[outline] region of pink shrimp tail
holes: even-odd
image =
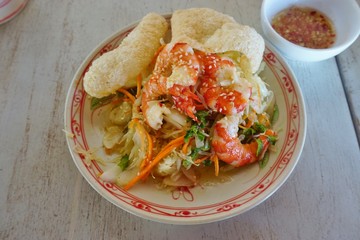
[[[257,156],[258,143],[255,140],[248,144],[242,144],[240,140],[237,136],[233,137],[229,135],[228,130],[220,123],[216,123],[214,131],[215,138],[212,142],[212,146],[219,159],[235,167],[238,167],[253,163],[263,158],[264,155],[270,145],[270,142],[267,136],[275,136],[275,133],[269,129],[264,135],[259,136],[259,141],[260,139],[263,145],[262,150]]]
[[[215,130],[217,135],[219,139],[213,141],[212,146],[217,155],[218,155],[219,159],[235,167],[243,166],[257,161],[256,153],[257,147],[257,143],[251,144],[242,144],[240,140],[237,138],[230,137],[227,132],[227,131],[221,124],[217,123],[215,126]]]

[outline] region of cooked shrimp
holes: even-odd
[[[186,43],[167,44],[161,51],[158,56],[153,74],[149,80],[144,86],[142,96],[142,108],[146,121],[153,129],[160,129],[162,121],[162,114],[167,111],[162,107],[157,106],[158,111],[151,111],[151,102],[158,99],[161,95],[170,95],[174,102],[174,106],[183,113],[195,120],[197,120],[195,113],[195,101],[200,102],[200,99],[193,92],[193,87],[197,82],[200,71],[200,64],[192,48]],[[151,122],[150,115],[151,113],[153,119],[161,119],[156,124]]]
[[[270,142],[267,136],[275,136],[275,132],[268,130],[257,138],[262,141],[263,146],[261,152],[257,154],[258,145],[257,141],[253,141],[247,144],[242,144],[238,136],[238,126],[240,118],[236,116],[226,116],[215,124],[213,140],[212,141],[212,146],[219,159],[235,167],[243,166],[254,162],[259,160],[263,157],[269,146]]]
[[[203,62],[203,76],[199,90],[202,95],[207,106],[214,111],[219,112],[225,115],[233,115],[242,112],[246,106],[251,93],[251,85],[247,82],[240,78],[240,76],[232,60],[227,58],[223,58],[215,54],[203,54],[199,56]]]

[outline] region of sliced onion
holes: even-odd
[[[180,187],[181,186],[187,186],[189,187],[194,185],[194,183],[182,174],[180,175],[179,175],[175,182],[171,177],[167,177],[163,179],[163,183],[168,186]]]
[[[121,172],[121,168],[117,165],[114,165],[114,166],[110,168],[101,174],[100,177],[102,180],[107,182],[114,183]]]
[[[194,168],[192,168],[186,169],[182,168],[182,172],[186,178],[187,178],[194,183],[198,182],[197,181],[197,177],[195,173]]]

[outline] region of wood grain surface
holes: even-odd
[[[192,226],[167,225],[141,219],[118,208],[100,196],[84,179],[78,171],[70,156],[62,129],[66,94],[76,70],[84,59],[96,45],[114,32],[139,19],[149,12],[167,13],[179,8],[198,7],[210,7],[233,16],[239,22],[250,25],[262,33],[260,25],[260,1],[231,0],[223,1],[130,0],[116,1],[77,0],[61,1],[30,0],[24,10],[14,19],[0,27],[0,230],[0,239],[235,239],[360,239],[360,154],[359,145],[360,119],[360,44],[359,39],[347,50],[335,58],[315,63],[288,61],[298,80],[305,98],[308,123],[306,142],[300,161],[292,174],[284,185],[266,201],[248,212],[221,222]]]

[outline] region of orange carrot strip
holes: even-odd
[[[140,166],[140,169],[142,169],[149,163],[152,158],[153,147],[153,143],[152,139],[150,135],[145,129],[141,129],[139,125],[140,124],[141,124],[138,118],[134,118],[131,122],[130,124],[132,124],[137,123],[136,127],[139,128],[140,128],[141,132],[143,132],[148,142],[148,147],[146,155],[143,160]]]
[[[142,162],[140,168],[142,171],[146,165],[151,161],[153,152],[153,143],[152,139],[150,135],[146,130],[145,132],[148,143],[148,147],[147,152],[145,159]]]
[[[133,103],[135,102],[135,98],[131,93],[124,89],[121,88],[117,90],[122,93],[128,97]]]
[[[132,102],[130,99],[126,97],[120,98],[116,97],[118,98],[114,98],[111,103],[114,105],[115,105],[119,104],[123,102]]]
[[[138,175],[129,182],[124,188],[126,190],[128,190],[141,179],[143,179],[144,175],[148,174],[155,165],[159,163],[161,159],[162,159],[170,153],[177,147],[183,144],[184,142],[184,136],[182,136],[180,137],[175,139],[168,143],[157,155],[150,164],[148,164],[144,170],[140,171]]]
[[[192,138],[190,138],[188,142],[187,142],[183,145],[182,152],[185,154],[187,154],[187,151],[188,147],[192,141],[193,140],[193,136]]]
[[[194,104],[197,111],[198,109],[198,111],[203,110],[207,108],[202,104]]]
[[[218,157],[215,153],[213,157],[212,158],[213,163],[214,161],[215,171],[215,176],[218,176],[219,174],[219,162]]]
[[[199,164],[203,162],[204,161],[210,157],[208,156],[204,156],[200,158],[199,158],[194,161],[195,164]]]
[[[137,77],[136,81],[137,79],[137,89],[136,98],[138,98],[140,96],[141,90],[142,77],[141,72]]]

